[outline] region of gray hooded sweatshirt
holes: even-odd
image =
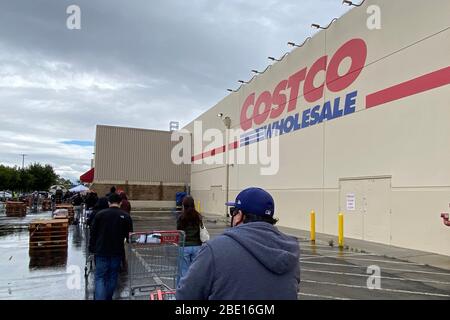
[[[176,300],[274,300],[278,299],[289,300],[296,300],[300,280],[299,257],[299,245],[295,238],[285,235],[272,225],[265,222],[252,222],[229,229],[219,236],[203,245],[197,256],[191,265],[186,275],[180,281],[176,294]]]

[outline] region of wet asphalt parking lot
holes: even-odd
[[[309,241],[300,240],[301,258],[300,256],[301,282],[298,298],[302,300],[319,299],[439,299],[450,300],[450,271],[395,259],[369,253],[358,253],[323,244],[312,245]],[[93,298],[93,272],[85,278],[84,273],[87,251],[86,235],[87,229],[82,225],[73,225],[69,227],[68,249],[66,254],[54,254],[43,256],[30,256],[28,249],[28,224],[35,218],[50,218],[51,212],[29,214],[23,218],[10,218],[0,211],[0,269],[2,275],[0,279],[0,299],[57,299],[80,300]],[[175,227],[174,215],[169,212],[159,211],[149,212],[140,211],[132,213],[135,231],[162,230],[169,230]],[[123,272],[120,277],[115,299],[129,299],[128,274]],[[367,283],[369,278],[368,269],[371,265],[380,270],[379,288],[369,289]],[[223,223],[206,221],[206,225],[212,238],[222,233],[227,226]],[[371,278],[368,283],[372,286],[377,284],[376,278]]]

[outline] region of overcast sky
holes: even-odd
[[[22,165],[22,154],[26,154],[25,165],[35,162],[51,163],[59,174],[74,181],[90,167],[96,124],[102,124],[168,130],[169,120],[177,120],[183,126],[222,99],[227,93],[226,88],[237,88],[237,79],[250,79],[250,69],[264,69],[268,63],[267,56],[280,56],[289,50],[286,41],[301,42],[316,31],[310,28],[311,23],[327,24],[332,18],[340,16],[350,8],[342,5],[340,0],[122,0],[86,0],[74,1],[52,0],[0,0],[0,164]],[[67,6],[75,4],[81,8],[81,30],[70,30],[66,28]]]

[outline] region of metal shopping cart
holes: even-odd
[[[164,291],[159,289],[150,294],[150,300],[176,300],[175,295],[176,291],[174,290],[168,290]]]
[[[179,274],[185,239],[185,235],[184,231],[177,230],[173,231],[154,231],[130,233],[127,254],[130,299],[143,299],[147,300],[152,297],[152,293],[158,290],[165,291],[174,291],[176,284],[176,280]]]

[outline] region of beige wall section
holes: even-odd
[[[125,182],[137,184],[155,182],[188,184],[190,181],[190,164],[176,165],[171,161],[171,151],[175,143],[171,141],[171,133],[168,131],[163,131],[118,127],[98,125],[96,131],[95,154],[95,173],[94,182],[99,183],[113,181],[125,183]]]
[[[440,212],[444,210],[447,211],[450,196],[450,187],[436,188],[393,188],[392,193],[394,201],[392,208],[392,217],[391,221],[392,229],[392,244],[401,247],[417,247],[429,251],[450,255],[449,249],[450,239],[448,227],[443,224],[442,221],[437,222],[434,220],[439,220]]]
[[[450,231],[439,218],[441,212],[447,210],[450,199],[450,84],[381,105],[371,109],[365,109],[367,95],[440,69],[450,66],[450,0],[425,1],[415,0],[367,0],[362,7],[351,10],[325,30],[319,32],[301,48],[295,49],[281,62],[275,63],[270,69],[237,92],[228,96],[197,119],[203,121],[203,128],[224,128],[216,113],[222,112],[232,118],[232,127],[239,127],[240,109],[248,94],[255,92],[257,96],[265,90],[272,91],[279,82],[304,67],[310,67],[320,56],[327,54],[330,58],[341,45],[353,38],[362,38],[367,44],[366,65],[355,82],[341,92],[334,93],[325,88],[324,97],[316,103],[305,102],[300,86],[300,94],[294,114],[308,108],[357,90],[356,113],[280,136],[280,171],[274,176],[260,176],[258,165],[235,165],[230,168],[230,199],[247,186],[259,186],[265,188],[274,196],[276,203],[276,214],[280,219],[279,225],[309,229],[309,213],[312,208],[316,211],[316,231],[335,235],[337,231],[337,213],[342,209],[345,193],[362,192],[367,202],[358,214],[345,212],[346,234],[358,238],[404,247],[450,255]],[[223,166],[196,164],[192,166],[192,192],[202,203],[205,212],[224,214],[219,210],[212,193],[218,194],[216,185],[225,190],[225,171]],[[366,27],[367,7],[377,5],[381,10],[381,30],[370,30]],[[348,180],[363,179],[361,183],[342,186],[343,178]],[[316,75],[315,84],[319,84],[325,77],[323,72]],[[278,119],[270,119],[256,128],[287,116],[286,110]],[[238,152],[245,152],[250,148],[245,146]],[[192,131],[192,123],[186,127]],[[371,178],[377,179],[371,186]]]

